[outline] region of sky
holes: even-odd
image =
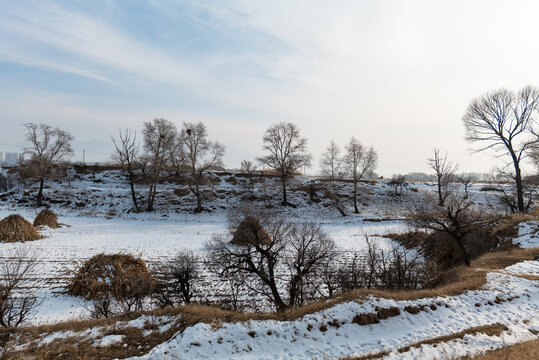
[[[462,116],[469,102],[486,92],[504,87],[517,91],[528,84],[537,85],[539,77],[539,2],[518,0],[362,1],[290,0],[140,1],[77,1],[0,1],[0,151],[21,151],[24,147],[24,122],[43,122],[71,132],[75,136],[73,161],[81,161],[84,148],[87,161],[107,162],[113,150],[111,138],[119,129],[131,128],[140,132],[143,122],[158,118],[168,119],[180,127],[183,122],[203,121],[211,138],[226,145],[225,165],[229,168],[238,167],[241,161],[262,155],[262,137],[267,127],[279,122],[294,122],[309,141],[308,146],[314,157],[313,166],[308,172],[317,174],[319,157],[332,139],[343,147],[353,135],[364,145],[373,146],[379,155],[378,173],[387,177],[396,173],[431,172],[426,161],[437,147],[464,172],[488,172],[501,160],[488,153],[472,152],[473,145],[465,142]]]

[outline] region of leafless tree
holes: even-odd
[[[188,170],[188,185],[190,189],[196,197],[197,204],[195,212],[200,213],[202,210],[202,194],[199,187],[204,183],[204,178],[207,171],[218,168],[223,166],[222,159],[224,155],[225,149],[223,145],[215,141],[209,141],[207,131],[205,125],[201,122],[196,123],[184,123],[181,133],[181,138],[185,148],[186,163]]]
[[[200,259],[192,250],[179,250],[175,257],[165,263],[156,270],[155,277],[158,279],[155,294],[156,300],[160,306],[176,306],[182,303],[191,303],[195,292],[197,282],[200,277]]]
[[[488,144],[475,150],[478,151],[492,149],[497,155],[510,158],[509,162],[514,169],[512,177],[515,182],[517,197],[518,211],[524,212],[525,208],[521,169],[521,163],[531,150],[537,147],[537,136],[534,131],[535,117],[539,109],[539,89],[528,85],[517,93],[506,89],[502,89],[485,94],[473,100],[469,105],[463,117],[466,133],[466,141],[473,143],[479,142]]]
[[[430,197],[426,197],[423,201],[417,204],[411,211],[409,223],[419,228],[428,229],[444,233],[448,235],[455,241],[462,253],[463,260],[467,266],[470,266],[470,258],[469,253],[465,246],[465,239],[472,233],[490,224],[497,219],[493,216],[473,207],[472,199],[461,193],[455,191],[448,196],[443,206]]]
[[[377,154],[373,147],[366,148],[356,139],[353,136],[345,147],[346,153],[344,160],[345,165],[348,176],[352,179],[353,185],[353,197],[354,213],[360,213],[357,205],[358,191],[358,182],[368,174],[375,170],[377,163]]]
[[[321,284],[321,277],[326,264],[331,261],[335,254],[335,242],[322,230],[321,225],[309,222],[296,224],[292,228],[290,239],[285,262],[290,276],[288,283],[288,296],[289,306],[300,306],[306,299],[306,291],[309,287],[313,294],[318,292],[318,289]]]
[[[220,274],[225,277],[242,275],[245,280],[245,285],[251,290],[268,298],[279,311],[301,303],[305,298],[306,290],[315,288],[322,284],[322,270],[334,248],[332,240],[315,224],[297,224],[287,221],[273,213],[252,208],[236,210],[236,218],[241,214],[256,218],[258,223],[265,231],[260,231],[258,227],[253,227],[249,242],[241,245],[231,244],[225,237],[219,236],[207,245],[209,252],[208,262],[213,269],[217,269]],[[279,269],[286,269],[285,275],[278,277]],[[231,230],[233,227],[239,221],[231,221]],[[288,293],[283,293],[283,287],[279,284],[283,284]]]
[[[37,259],[35,253],[27,247],[22,247],[12,251],[2,252],[1,256],[4,260],[0,264],[0,326],[7,328],[14,328],[22,324],[37,304],[37,299],[30,286],[25,292],[20,290],[25,287],[28,287],[30,281],[35,275]]]
[[[312,158],[311,154],[307,152],[307,139],[301,136],[299,128],[295,124],[282,122],[274,125],[267,129],[263,138],[263,148],[268,154],[259,158],[258,161],[262,164],[276,171],[279,175],[282,187],[282,192],[283,196],[282,205],[288,205],[287,192],[287,185],[289,180],[297,171],[303,167],[310,166]]]
[[[24,124],[26,131],[26,141],[28,145],[25,149],[25,154],[29,154],[29,160],[25,161],[25,166],[30,172],[33,178],[39,180],[39,189],[36,200],[38,206],[42,206],[44,181],[51,175],[52,168],[56,163],[67,160],[67,158],[73,154],[73,150],[71,144],[74,138],[69,132],[48,125],[43,123],[37,124],[31,123]]]
[[[240,170],[242,174],[245,178],[241,180],[240,184],[245,191],[249,194],[249,199],[255,199],[255,191],[257,182],[258,174],[259,173],[254,163],[248,160],[243,160],[240,165]]]
[[[171,151],[177,139],[177,133],[176,126],[168,120],[162,119],[155,119],[151,121],[144,122],[143,129],[144,148],[148,157],[149,163],[147,176],[149,177],[150,183],[148,194],[146,211],[153,211],[154,207],[154,202],[157,191],[157,187],[163,171],[170,157]]]
[[[477,182],[477,178],[469,174],[468,175],[464,174],[463,174],[457,178],[456,181],[463,186],[464,194],[465,198],[470,196],[470,191],[471,187]]]
[[[398,174],[394,174],[388,183],[388,185],[392,186],[394,189],[394,193],[397,197],[398,196],[402,195],[404,189],[408,184],[404,175]]]
[[[434,157],[428,159],[428,163],[431,168],[435,171],[437,186],[438,202],[440,206],[443,206],[446,198],[449,196],[450,193],[449,184],[456,179],[454,179],[457,166],[447,159],[447,154],[441,158],[439,149],[434,149]]]
[[[119,130],[118,138],[111,137],[115,147],[115,151],[112,157],[115,162],[120,165],[122,169],[126,174],[129,184],[135,213],[139,211],[135,189],[134,180],[134,173],[136,166],[136,160],[138,155],[139,147],[138,143],[136,141],[136,133],[130,129],[126,129],[125,131]]]
[[[320,163],[321,174],[327,179],[327,184],[324,188],[326,196],[331,200],[336,208],[342,216],[347,216],[342,205],[337,180],[343,176],[343,164],[344,160],[341,155],[341,151],[338,145],[332,140],[330,144],[321,156]]]

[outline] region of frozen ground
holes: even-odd
[[[199,252],[204,252],[204,244],[216,235],[228,233],[226,217],[212,214],[193,215],[185,214],[160,219],[150,218],[143,218],[144,213],[139,219],[134,219],[76,216],[61,216],[59,222],[70,225],[59,228],[40,231],[46,237],[41,240],[24,243],[8,243],[0,244],[0,260],[9,260],[4,257],[16,248],[25,247],[31,248],[38,258],[37,276],[31,287],[38,290],[41,304],[29,321],[33,325],[87,317],[91,304],[81,299],[63,294],[66,282],[65,273],[67,269],[73,269],[76,263],[99,253],[127,253],[142,257],[150,266],[165,261],[175,255],[179,249],[186,248]],[[364,235],[382,234],[390,232],[399,232],[406,228],[402,221],[364,222],[350,217],[333,222],[324,222],[323,227],[335,241],[338,247],[347,250],[358,250],[364,247]],[[391,246],[393,242],[386,238],[374,237],[382,248]],[[35,217],[35,210],[17,211],[30,220]],[[3,208],[0,212],[2,218],[13,212]]]

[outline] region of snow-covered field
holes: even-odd
[[[534,338],[539,330],[539,290],[537,281],[521,278],[515,275],[539,275],[538,261],[525,261],[488,275],[488,285],[485,289],[467,292],[458,296],[407,301],[372,299],[368,301],[344,303],[291,322],[265,321],[225,324],[219,327],[201,323],[188,328],[152,350],[144,359],[207,358],[334,358],[392,351],[387,357],[426,358],[452,357],[504,346]],[[176,190],[185,190],[185,186],[168,183],[160,185],[155,213],[133,213],[128,211],[132,204],[119,172],[110,172],[71,176],[71,180],[52,184],[44,193],[55,200],[50,204],[65,227],[41,230],[44,239],[26,243],[0,243],[0,261],[7,261],[6,255],[20,247],[28,247],[38,256],[37,274],[31,285],[32,291],[37,291],[40,304],[29,320],[30,324],[54,323],[59,321],[88,318],[91,303],[65,294],[66,270],[98,253],[127,253],[142,257],[150,267],[173,257],[179,249],[190,249],[203,255],[205,243],[217,235],[228,235],[227,213],[241,202],[241,188],[227,175],[205,189],[208,193],[205,205],[210,211],[195,215],[191,211],[194,205],[192,197]],[[298,189],[290,192],[290,201],[298,206],[294,208],[279,208],[282,214],[293,221],[313,221],[321,224],[340,249],[354,251],[364,249],[366,235],[371,236],[381,248],[388,248],[396,244],[382,235],[407,231],[404,219],[409,206],[420,199],[420,194],[434,192],[432,185],[422,183],[410,184],[403,196],[394,196],[392,188],[383,182],[361,184],[360,214],[343,217],[326,200],[311,202],[308,193],[300,189],[313,179],[301,178],[291,186]],[[35,189],[18,189],[4,196],[0,195],[0,219],[15,212],[32,221],[38,211],[30,205]],[[477,333],[436,345],[424,345],[399,353],[395,350],[424,340],[451,334],[477,326],[495,324],[504,324],[507,328],[499,337]],[[375,312],[376,308],[400,308],[400,315],[366,326],[356,324],[351,321],[358,314]],[[523,247],[539,247],[539,221],[521,224],[517,241]],[[96,345],[103,346],[123,340],[119,335],[103,335],[105,329],[89,329],[83,336],[95,339]],[[490,207],[494,203],[491,192],[479,191],[483,185],[477,184],[473,190],[477,204]],[[158,331],[166,331],[177,318],[150,319],[158,324]],[[426,309],[414,315],[404,311],[405,306],[422,306]],[[52,341],[59,336],[67,337],[82,334],[49,334],[41,343]],[[278,189],[271,187],[270,201],[278,204]],[[258,189],[258,196],[262,198],[262,189]],[[507,300],[494,303],[497,298]]]

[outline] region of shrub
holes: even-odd
[[[58,220],[57,216],[53,211],[46,209],[40,212],[36,217],[33,223],[34,227],[41,226],[47,226],[54,229],[59,228]]]
[[[107,298],[113,298],[121,302],[127,311],[134,309],[141,310],[143,299],[151,294],[153,289],[153,280],[143,260],[128,254],[114,254],[110,255],[98,254],[86,261],[75,273],[68,286],[68,294],[76,296],[81,296],[90,300],[101,300]]]
[[[0,241],[5,242],[21,242],[37,240],[43,238],[38,233],[32,224],[26,220],[21,216],[17,214],[12,214],[5,218],[0,221]]]

